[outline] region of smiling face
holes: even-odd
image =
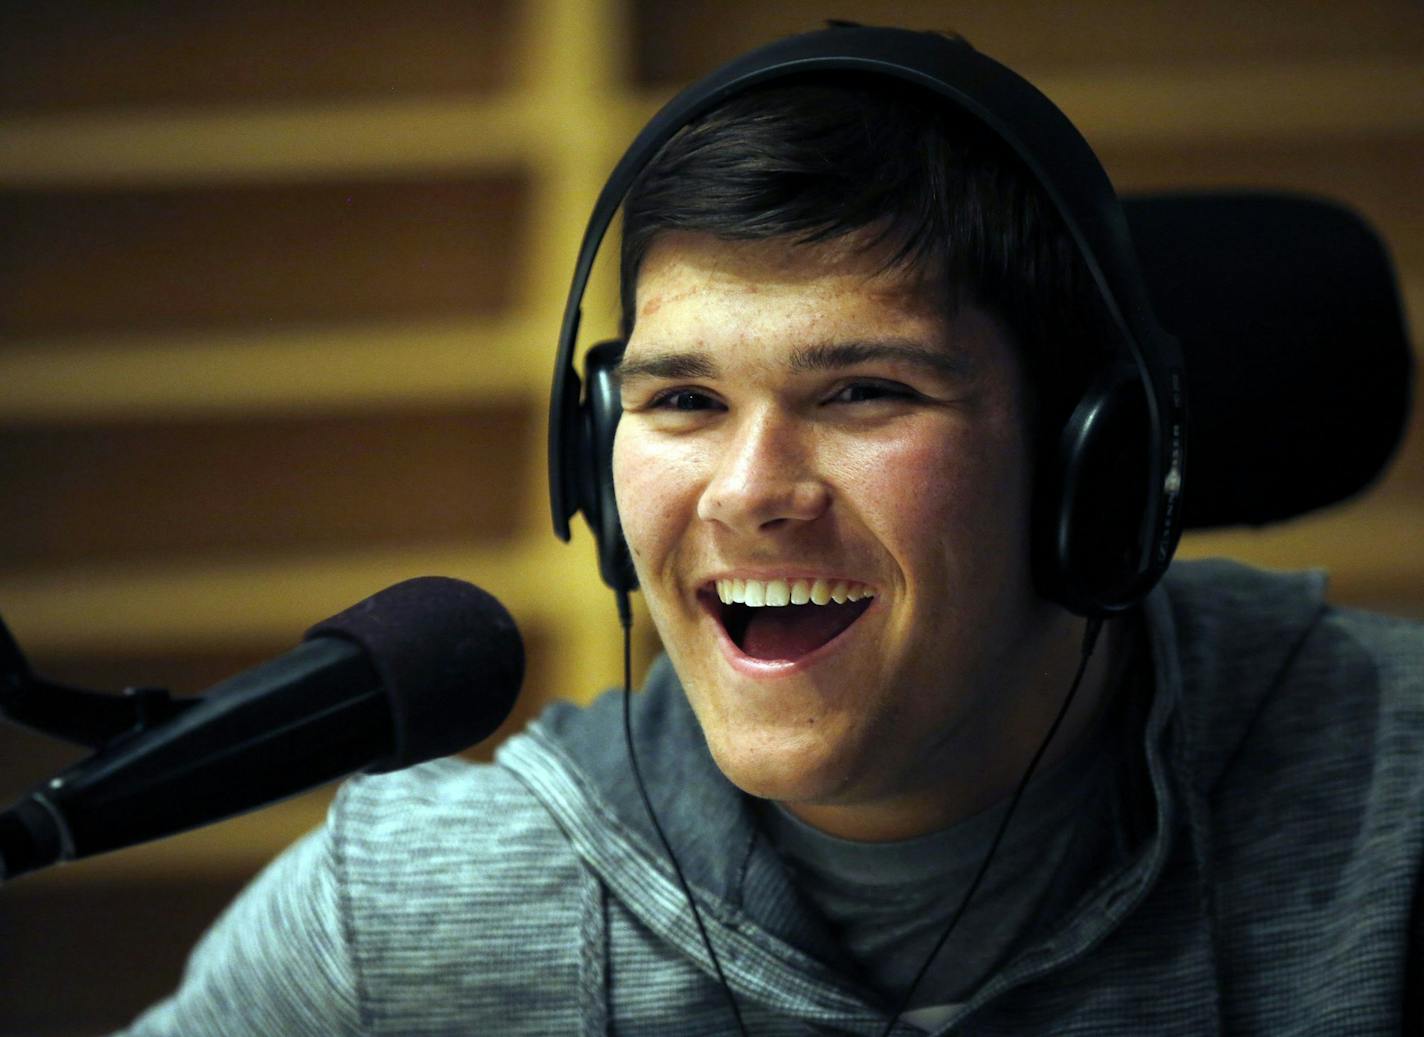
[[[933,826],[997,797],[1004,780],[1027,761],[1019,747],[1042,735],[1042,694],[1061,695],[1063,662],[1076,648],[1070,616],[1036,596],[1029,575],[1030,456],[1023,381],[1015,349],[995,319],[967,304],[952,316],[918,277],[856,250],[852,240],[800,247],[781,241],[735,242],[675,231],[656,239],[637,280],[636,321],[621,366],[623,414],[616,438],[614,470],[620,514],[648,607],[719,766],[732,782],[751,794],[778,800],[821,827],[874,838]]]

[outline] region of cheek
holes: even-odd
[[[647,466],[640,463],[638,444],[623,432],[624,425],[620,424],[615,440],[613,455],[613,477],[618,510],[623,532],[635,561],[646,553],[646,544],[648,537],[648,497],[653,487],[647,480]]]
[[[613,473],[616,499],[625,538],[641,575],[647,565],[655,565],[669,554],[688,520],[690,501],[696,501],[690,467],[666,449],[656,448],[634,429],[625,430],[626,423],[618,429],[613,455]]]
[[[999,434],[973,437],[939,434],[908,437],[847,459],[840,472],[843,494],[858,502],[856,510],[888,549],[916,570],[905,574],[913,580],[927,565],[937,569],[942,565],[962,571],[1003,564],[1007,558],[1027,557],[1030,479],[1021,438],[1011,427]]]

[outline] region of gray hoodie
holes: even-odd
[[[1424,632],[1415,624],[1328,607],[1319,576],[1272,576],[1225,563],[1179,564],[1143,607],[1156,685],[1123,788],[1117,851],[1052,924],[1032,933],[937,1032],[980,1035],[1398,1034],[1424,1032]],[[345,785],[325,826],[289,850],[245,892],[197,948],[180,991],[137,1021],[131,1035],[382,1035],[529,1034],[710,1035],[736,1032],[683,896],[648,824],[627,767],[617,695],[584,709],[557,705],[483,767],[449,760]],[[639,756],[653,802],[693,889],[750,1034],[879,1034],[888,1008],[857,981],[823,922],[805,903],[740,793],[717,772],[670,667],[660,664],[634,703]]]

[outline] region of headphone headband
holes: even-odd
[[[919,86],[978,120],[1011,149],[1054,205],[1085,264],[1144,386],[1151,441],[1147,446],[1151,495],[1142,546],[1143,593],[1162,574],[1181,533],[1179,499],[1185,444],[1185,401],[1180,348],[1155,320],[1119,201],[1096,155],[1065,115],[1031,83],[956,37],[902,29],[838,25],[774,42],[737,58],[680,92],[656,114],[622,156],[599,196],[584,234],[562,320],[551,402],[550,443],[551,502],[556,533],[566,541],[579,497],[573,478],[579,386],[572,364],[584,292],[603,237],[636,178],[678,130],[728,99],[756,87],[811,75],[848,72],[879,76]]]

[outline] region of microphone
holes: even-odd
[[[49,865],[170,835],[248,811],[364,768],[367,773],[382,773],[453,753],[488,737],[510,714],[524,674],[523,644],[511,616],[493,596],[465,582],[441,577],[423,577],[396,584],[312,627],[296,649],[215,685],[207,694],[162,724],[121,738],[45,783],[0,816],[0,881]]]

